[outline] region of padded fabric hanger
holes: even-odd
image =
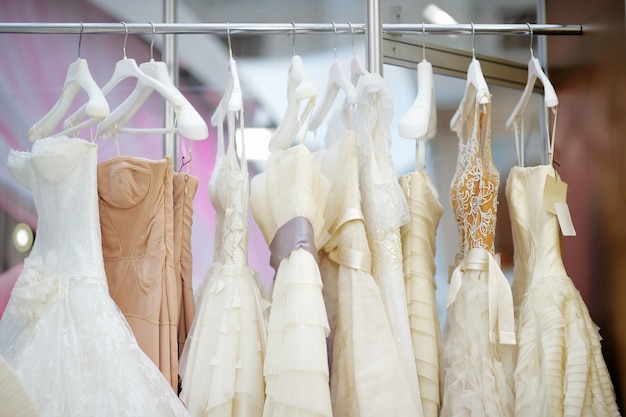
[[[28,141],[33,142],[42,138],[50,136],[68,110],[80,89],[86,90],[89,98],[85,108],[86,113],[92,117],[103,118],[109,115],[109,106],[104,95],[92,77],[85,59],[80,58],[80,49],[82,38],[82,21],[78,50],[78,59],[69,65],[60,98],[44,117],[35,123],[28,131]]]
[[[467,75],[465,92],[462,100],[457,110],[451,119],[450,126],[451,130],[457,131],[459,127],[459,120],[465,112],[469,97],[468,96],[469,93],[475,91],[475,96],[479,103],[480,104],[488,104],[491,100],[491,96],[479,62],[476,58],[475,53],[475,39],[474,26],[472,22],[472,36],[473,40],[472,55],[472,59],[468,68]]]
[[[334,60],[330,68],[328,78],[328,82],[325,95],[320,105],[317,106],[316,110],[311,117],[309,125],[309,130],[314,130],[318,128],[328,113],[339,91],[343,91],[346,96],[346,102],[349,104],[354,104],[358,102],[358,97],[356,89],[354,85],[343,69],[337,57],[336,44],[334,50]],[[334,21],[333,26],[335,33],[336,40],[336,29]]]
[[[530,24],[528,24],[530,35],[530,46],[531,58],[528,63],[528,75],[527,82],[521,96],[512,113],[505,124],[507,131],[513,127],[515,121],[523,117],[524,112],[533,91],[537,78],[544,87],[544,103],[546,108],[552,108],[558,106],[558,99],[554,87],[544,72],[538,59],[534,55],[532,47],[533,32]]]
[[[115,135],[119,132],[142,133],[161,133],[174,131],[191,140],[202,140],[208,138],[208,128],[206,123],[197,111],[172,82],[165,63],[161,61],[155,61],[152,54],[154,38],[154,31],[151,47],[151,58],[149,62],[142,63],[139,68],[147,77],[138,78],[137,85],[131,94],[98,125],[96,137],[106,137]],[[176,115],[177,126],[173,128],[125,128],[126,123],[133,117],[153,91],[157,91],[164,99],[171,103]]]
[[[425,140],[433,138],[436,134],[437,122],[436,103],[435,99],[434,80],[432,64],[426,60],[425,53],[425,41],[422,46],[423,55],[422,60],[417,66],[417,82],[418,92],[415,100],[409,109],[400,120],[398,127],[400,136],[408,139]],[[423,35],[425,39],[425,31]]]
[[[307,118],[314,105],[318,93],[317,88],[306,71],[304,64],[300,56],[295,55],[295,24],[294,27],[294,44],[292,47],[294,54],[292,58],[288,73],[287,98],[287,109],[281,122],[272,136],[270,140],[269,147],[270,152],[287,149],[290,146],[295,136],[302,126],[303,121]],[[300,104],[303,100],[307,100],[305,108],[300,115]]]

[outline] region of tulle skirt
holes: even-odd
[[[311,254],[300,247],[282,260],[276,274],[272,298],[272,305],[269,317],[267,347],[264,368],[267,395],[263,415],[265,417],[332,417],[329,384],[329,376],[326,339],[329,332],[329,325],[322,294],[322,283],[317,263]]]
[[[599,334],[578,291],[567,276],[547,276],[537,280],[523,296],[518,315],[518,341],[519,347],[515,372],[515,386],[516,392],[515,417],[586,416],[619,416],[612,384],[602,355]]]
[[[265,394],[264,389],[263,369],[266,335],[266,324],[265,309],[268,303],[261,298],[259,289],[256,283],[254,270],[243,264],[216,264],[210,268],[200,289],[196,314],[179,362],[182,387],[180,397],[186,405],[192,417],[208,416],[251,417],[262,415]]]
[[[187,411],[159,370],[139,347],[124,317],[110,297],[105,276],[94,277],[65,276],[61,274],[47,275],[36,268],[26,266],[14,289],[9,303],[0,323],[0,351],[37,404],[44,417],[188,416]]]
[[[440,417],[512,417],[514,408],[513,373],[513,357],[516,346],[493,343],[489,341],[488,282],[488,271],[467,270],[462,278],[462,284],[454,301],[447,310],[447,321],[442,338],[442,403]]]

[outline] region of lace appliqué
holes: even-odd
[[[452,183],[450,195],[460,237],[462,254],[467,254],[472,248],[484,248],[493,253],[494,247],[497,207],[497,195],[499,183],[499,174],[492,160],[491,153],[490,104],[484,114],[477,105],[475,110],[476,114],[474,120],[475,125],[471,136],[466,142],[460,137],[459,144],[459,154],[456,173]],[[483,129],[485,133],[484,144],[481,149],[480,143]]]

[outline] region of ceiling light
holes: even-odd
[[[31,247],[33,243],[33,232],[29,225],[25,223],[18,223],[14,229],[13,234],[13,243],[16,249],[20,252],[24,252],[28,251]]]

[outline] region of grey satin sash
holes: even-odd
[[[296,249],[301,248],[311,253],[315,260],[319,263],[318,255],[315,246],[314,233],[313,228],[309,220],[305,217],[300,216],[292,219],[287,222],[278,229],[270,244],[269,248],[271,253],[270,260],[270,265],[277,271],[282,260],[287,257],[290,253]]]

